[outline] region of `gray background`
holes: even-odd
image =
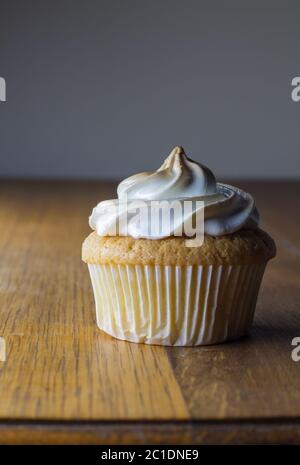
[[[0,176],[47,177],[123,177],[132,173],[157,167],[175,144],[182,144],[190,156],[208,165],[221,177],[265,178],[298,177],[300,173],[299,148],[300,103],[291,102],[291,78],[300,75],[300,1],[129,0],[33,1],[0,0],[0,75],[7,80],[7,103],[0,103]]]

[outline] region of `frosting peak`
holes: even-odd
[[[213,174],[207,167],[188,158],[182,147],[176,146],[164,162],[156,171],[144,172],[131,176],[120,183],[117,190],[119,198],[101,202],[94,208],[89,220],[91,226],[101,236],[116,235],[138,238],[159,239],[180,234],[180,231],[187,231],[197,218],[202,217],[202,223],[195,228],[197,233],[200,227],[206,235],[217,236],[232,233],[240,229],[254,227],[258,224],[259,216],[253,199],[251,195],[233,186],[217,183]],[[161,221],[159,216],[151,219],[148,214],[152,207],[157,201],[161,204],[162,212],[166,207],[171,213],[169,217],[170,221]],[[137,207],[144,214],[142,221],[136,214]]]
[[[176,146],[158,169],[152,172],[144,172],[131,176],[120,183],[118,187],[118,195],[119,199],[127,198],[133,200],[164,200],[187,199],[215,194],[217,191],[216,181],[214,175],[207,167],[196,162],[188,158],[181,146]]]

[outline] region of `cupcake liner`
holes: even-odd
[[[258,292],[266,263],[267,262],[244,265],[176,266],[150,265],[106,265],[88,264],[95,298],[98,327],[115,338],[141,343],[180,346],[192,346],[218,343],[244,336],[252,324]]]

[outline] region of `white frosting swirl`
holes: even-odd
[[[216,181],[212,172],[205,166],[197,163],[189,159],[185,154],[182,147],[176,146],[158,170],[153,172],[145,172],[134,175],[126,179],[120,183],[117,190],[119,199],[128,198],[126,199],[155,200],[166,200],[189,199],[201,196],[208,196],[216,193]]]
[[[117,226],[117,234],[121,236],[127,235],[138,238],[158,239],[175,235],[181,230],[185,231],[185,227],[201,210],[204,215],[203,233],[214,236],[232,233],[244,227],[253,227],[258,224],[259,216],[253,198],[247,193],[233,186],[217,183],[213,174],[207,167],[193,161],[187,157],[181,147],[175,147],[162,165],[157,171],[140,173],[132,176],[121,182],[118,187],[118,199],[101,202],[94,208],[89,220],[90,226],[101,236],[116,235],[116,224]],[[155,201],[164,201],[165,206],[176,201],[183,205],[187,201],[191,201],[191,208],[186,213],[185,208],[174,210],[172,221],[166,224],[150,225],[147,219],[147,212],[142,222],[137,216],[133,205],[140,210],[147,209]]]

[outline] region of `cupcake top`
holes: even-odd
[[[120,183],[117,190],[118,198],[101,202],[94,208],[88,222],[99,236],[127,236],[137,239],[161,239],[173,236],[187,236],[192,237],[195,230],[202,229],[203,234],[210,236],[220,236],[233,233],[244,228],[252,228],[258,225],[259,217],[254,201],[251,195],[233,186],[217,182],[213,173],[207,167],[188,158],[182,147],[176,146],[164,162],[156,171],[139,173],[128,178]],[[169,213],[168,222],[164,220],[165,213]]]

